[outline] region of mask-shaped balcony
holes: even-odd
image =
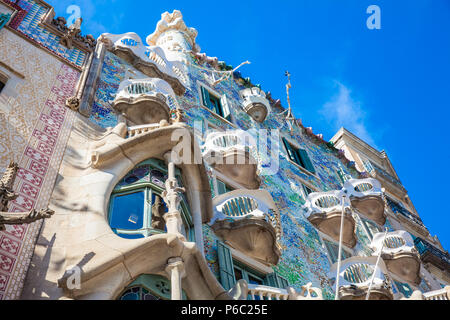
[[[243,107],[246,112],[257,122],[262,123],[266,118],[269,112],[270,108],[270,104],[266,97],[265,93],[257,87],[248,88],[241,91],[240,94],[243,100]]]
[[[226,132],[214,132],[209,134],[206,139],[204,146],[203,156],[205,161],[216,170],[235,181],[245,188],[250,189],[258,189],[260,185],[261,181],[257,173],[257,162],[251,154],[250,147],[257,145],[253,137],[243,131],[228,131]]]
[[[341,267],[339,275],[339,294],[340,300],[365,300],[372,278],[375,268],[377,257],[371,256],[373,257],[354,257],[341,261]],[[377,267],[370,292],[369,300],[393,300],[394,298],[391,287],[390,282],[386,279],[382,270],[385,270],[385,266],[382,260],[380,260]],[[335,279],[337,270],[337,263],[334,263],[330,269],[329,276]]]
[[[245,254],[263,263],[271,265],[277,265],[280,255],[280,249],[279,242],[282,232],[279,213],[269,192],[265,190],[248,190],[243,189],[232,191],[213,198],[214,216],[210,223],[214,232],[231,246]]]
[[[114,109],[121,113],[130,123],[130,125],[140,125],[158,123],[162,120],[168,121],[170,116],[169,100],[169,96],[175,97],[169,85],[164,80],[153,78],[147,78],[149,79],[127,80],[121,83],[119,87],[118,92],[113,103]]]
[[[406,281],[416,286],[420,284],[420,258],[416,249],[415,249],[413,240],[409,233],[399,229],[398,231],[387,233],[385,240],[384,237],[384,233],[378,233],[374,235],[371,245],[371,247],[374,251],[373,255],[377,256],[381,253],[381,258],[383,259],[387,269],[393,274]]]
[[[341,201],[342,191],[329,191],[331,192],[312,193],[308,195],[308,198],[304,206],[306,210],[306,217],[315,227],[325,234],[333,238],[334,240],[339,241],[340,235],[340,226],[342,214],[342,206]],[[343,234],[342,238],[343,244],[351,248],[356,245],[355,226],[355,222],[349,209],[345,209],[344,216]]]
[[[345,182],[344,188],[347,192],[351,202],[352,207],[365,216],[380,225],[384,225],[386,220],[385,209],[385,203],[382,189],[380,184],[377,180],[370,178],[365,179],[352,179]]]

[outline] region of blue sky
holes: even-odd
[[[262,90],[269,91],[286,106],[284,70],[289,70],[292,75],[291,99],[295,116],[302,119],[304,125],[313,127],[314,133],[322,133],[327,141],[342,125],[378,149],[386,151],[418,211],[433,236],[437,234],[445,249],[450,250],[450,210],[446,204],[449,177],[450,143],[448,129],[450,82],[450,0],[381,0],[241,1],[191,1],[57,0],[48,0],[55,8],[57,16],[70,17],[66,10],[71,3],[80,6],[83,19],[83,34],[91,33],[96,37],[104,32],[115,33],[136,32],[143,38],[152,33],[162,12],[180,9],[187,25],[198,30],[197,42],[205,53],[235,66],[246,60],[252,61],[241,69],[242,74],[251,78],[253,83],[262,85]],[[370,30],[366,27],[367,7],[374,4],[381,8],[381,30]]]

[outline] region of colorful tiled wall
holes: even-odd
[[[237,127],[254,133],[259,129],[275,129],[279,129],[282,134],[293,140],[302,148],[307,150],[316,169],[316,176],[305,173],[289,161],[283,147],[280,151],[279,169],[274,175],[268,175],[268,163],[271,159],[270,153],[257,156],[260,166],[262,183],[260,188],[264,188],[270,192],[281,214],[283,236],[281,240],[282,254],[279,263],[274,269],[288,280],[297,289],[311,281],[313,286],[322,288],[324,297],[329,300],[334,298],[332,284],[327,276],[330,266],[327,252],[317,231],[305,217],[302,206],[305,202],[302,186],[302,179],[323,192],[343,188],[336,170],[340,162],[347,174],[357,177],[355,169],[348,169],[325,144],[317,145],[296,126],[291,134],[282,114],[272,111],[263,123],[256,123],[239,105],[239,91],[245,88],[233,80],[227,80],[213,88],[219,93],[227,95],[233,106],[231,111]],[[117,115],[109,102],[113,100],[120,83],[125,77],[127,70],[138,71],[111,53],[107,53],[104,61],[103,68],[92,108],[91,120],[105,128],[117,125]],[[184,70],[188,76],[187,90],[183,96],[177,98],[179,104],[184,111],[185,121],[190,125],[201,123],[202,130],[205,130],[207,122],[224,130],[233,129],[231,125],[215,116],[209,111],[202,107],[198,95],[197,80],[207,84],[204,76],[207,72],[199,68],[195,58],[188,56],[189,63]],[[203,230],[206,259],[213,273],[219,278],[219,269],[217,259],[216,236],[208,225],[204,225]],[[354,249],[355,255],[370,255],[372,250],[367,247],[371,240],[357,217],[357,232],[358,244]],[[201,133],[197,131],[196,135],[201,146]]]
[[[17,4],[27,13],[16,29],[28,37],[35,41],[49,50],[66,59],[78,67],[82,66],[86,57],[86,53],[76,48],[70,49],[60,44],[59,45],[60,37],[50,32],[41,26],[39,24],[46,13],[48,9],[37,2],[33,0],[20,0]]]

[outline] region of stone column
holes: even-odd
[[[169,258],[165,271],[169,275],[171,282],[171,300],[182,300],[182,279],[185,275],[184,263],[181,257]]]
[[[166,223],[167,233],[174,233],[179,235],[183,237],[181,233],[182,227],[183,225],[179,208],[178,210],[181,200],[181,193],[186,191],[185,189],[178,186],[178,182],[175,176],[175,162],[177,160],[172,158],[176,155],[172,155],[171,152],[167,152],[164,157],[168,166],[168,178],[165,183],[166,190],[162,194],[164,200],[168,207],[168,212],[164,216]]]

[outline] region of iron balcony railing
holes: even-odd
[[[428,261],[433,262],[444,269],[450,270],[450,255],[448,252],[444,252],[433,246],[426,241],[420,238],[415,238],[414,243],[423,261]]]
[[[370,161],[365,161],[364,164],[365,169],[370,173],[376,172],[374,173],[379,174],[392,183],[402,189],[404,189],[404,188],[400,180],[394,177],[388,173],[383,169]]]
[[[418,217],[414,215],[398,203],[390,198],[386,196],[386,199],[387,203],[391,209],[395,214],[400,214],[424,228],[426,228],[421,219]]]

